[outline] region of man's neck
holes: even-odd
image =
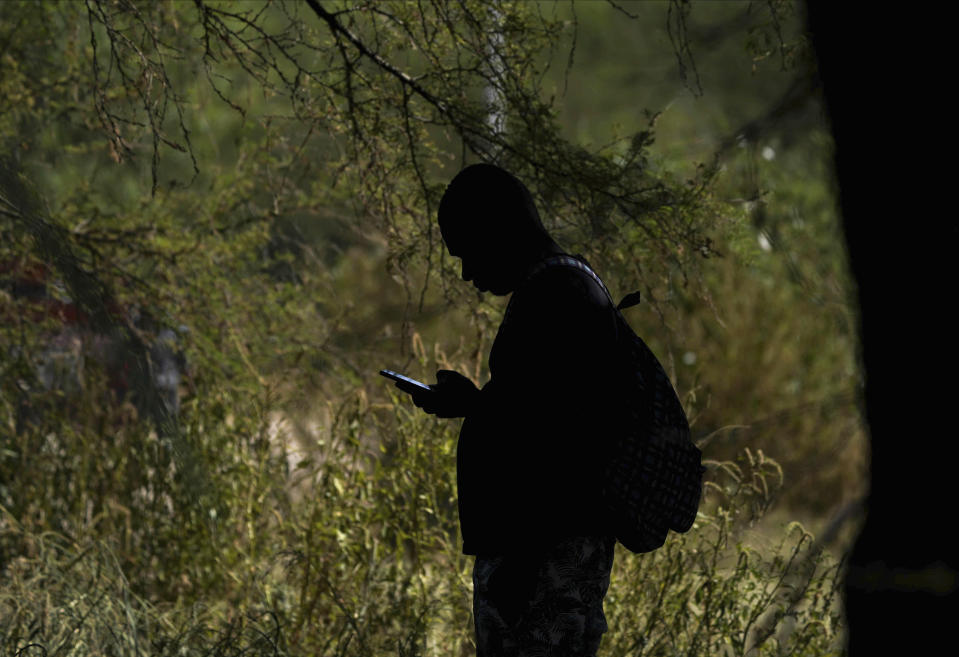
[[[531,266],[536,264],[548,257],[554,255],[559,255],[565,253],[564,249],[552,240],[550,240],[537,250],[535,255],[532,259]]]
[[[555,255],[565,254],[565,250],[551,239],[549,241],[530,251],[530,256],[525,265],[520,283],[524,280],[530,271],[538,264],[548,257]]]

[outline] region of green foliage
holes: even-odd
[[[459,553],[454,491],[447,473],[454,463],[455,434],[446,423],[422,416],[401,399],[384,408],[372,408],[361,392],[332,411],[329,430],[309,436],[317,445],[314,458],[295,463],[296,493],[274,500],[273,513],[257,508],[257,476],[239,467],[231,477],[254,485],[252,490],[236,489],[231,496],[235,518],[219,521],[212,539],[219,555],[214,568],[230,572],[233,582],[191,580],[201,564],[164,559],[153,566],[181,573],[176,585],[194,590],[175,604],[154,602],[135,586],[143,582],[141,567],[124,565],[116,532],[103,532],[100,539],[68,540],[52,534],[26,534],[16,526],[6,533],[24,544],[25,551],[7,569],[8,592],[0,601],[8,650],[15,651],[31,643],[53,649],[65,641],[87,653],[133,654],[137,644],[162,655],[215,649],[220,654],[448,654],[460,645],[467,652],[473,635],[469,611],[471,559]],[[776,462],[746,451],[737,462],[710,462],[705,506],[689,535],[671,537],[661,550],[639,557],[618,549],[606,609],[610,629],[602,648],[607,655],[839,654],[842,638],[836,597],[839,567],[798,523],[786,528],[777,544],[757,547],[741,543],[742,530],[761,518],[782,479]],[[364,438],[375,429],[386,439],[376,444]]]
[[[735,462],[708,462],[712,475],[707,477],[705,507],[690,533],[670,539],[662,549],[638,559],[621,553],[606,607],[610,626],[634,622],[637,632],[611,634],[605,646],[608,655],[780,655],[839,655],[842,648],[841,620],[836,597],[842,568],[815,544],[812,537],[799,523],[791,523],[773,545],[751,546],[742,541],[742,530],[761,519],[782,482],[782,471],[774,461],[746,449]]]
[[[456,424],[422,416],[373,374],[388,365],[428,379],[436,367],[457,368],[480,382],[504,300],[480,297],[463,286],[433,224],[444,185],[465,162],[495,159],[529,183],[549,227],[568,250],[585,254],[617,294],[640,288],[644,301],[628,318],[666,364],[712,462],[706,503],[694,529],[647,556],[618,553],[606,607],[610,626],[602,655],[837,654],[842,643],[836,559],[802,527],[771,521],[774,512],[822,516],[858,491],[861,430],[851,399],[855,375],[846,277],[828,175],[829,142],[813,110],[791,110],[793,139],[752,118],[808,71],[806,45],[791,3],[683,5],[639,3],[620,11],[602,3],[561,4],[471,2],[249,3],[93,1],[84,3],[0,2],[0,284],[0,646],[11,654],[429,655],[471,652],[471,559],[460,553],[454,484]],[[175,330],[187,364],[176,415],[163,406],[150,376],[159,330],[131,322],[135,310]],[[45,292],[94,319],[91,325],[68,325],[43,302],[13,293],[15,282],[45,266]],[[677,73],[669,38],[687,44],[682,65],[696,68],[704,95],[694,102]],[[715,25],[728,37],[710,58],[697,49]],[[131,365],[129,395],[114,390],[117,361]],[[633,54],[610,57],[610,43]]]

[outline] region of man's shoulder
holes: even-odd
[[[609,305],[609,298],[603,286],[594,276],[587,264],[572,256],[564,254],[548,258],[537,266],[521,291],[531,301],[539,300],[545,302],[561,301],[566,303],[581,304],[599,307]]]

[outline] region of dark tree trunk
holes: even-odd
[[[850,558],[845,587],[850,656],[911,655],[949,644],[954,634],[958,550],[956,538],[957,449],[956,412],[957,333],[951,311],[957,296],[955,287],[959,242],[955,207],[956,185],[950,179],[956,155],[947,139],[955,119],[939,120],[952,104],[948,92],[953,73],[941,71],[951,59],[944,50],[955,37],[942,33],[949,22],[932,6],[895,7],[889,11],[870,5],[818,2],[809,7],[809,23],[836,145],[836,167],[843,220],[853,276],[858,287],[860,348],[865,380],[862,406],[871,441],[871,488],[867,519]]]

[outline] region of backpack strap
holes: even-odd
[[[584,272],[592,278],[600,287],[617,310],[622,310],[637,305],[641,299],[640,291],[636,291],[626,295],[619,304],[615,304],[608,289],[604,283],[600,278],[586,263],[579,259],[568,255],[554,255],[546,258],[539,262],[530,270],[527,276],[527,280],[548,267],[555,265],[564,265],[574,267]]]

